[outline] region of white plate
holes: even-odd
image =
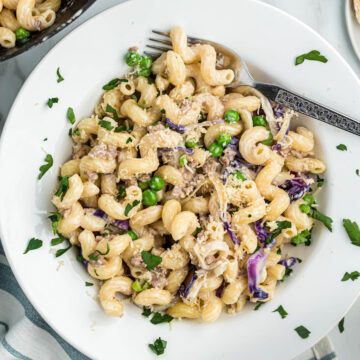
[[[356,54],[360,61],[360,25],[357,20],[355,14],[355,12],[353,4],[353,0],[345,0],[344,4],[345,8],[345,14],[346,24],[349,36],[354,50]]]
[[[175,321],[171,330],[167,324],[153,326],[134,305],[126,304],[125,314],[122,319],[107,317],[93,298],[97,292],[96,288],[85,288],[84,283],[89,278],[71,251],[56,260],[51,253],[49,242],[52,237],[47,212],[51,210],[49,201],[58,173],[58,166],[70,156],[69,124],[65,117],[67,107],[72,106],[78,119],[90,114],[102,91],[102,85],[128,70],[122,59],[128,47],[136,45],[142,48],[152,28],[167,30],[174,25],[183,25],[190,34],[215,40],[235,49],[265,77],[286,85],[290,88],[356,118],[360,118],[358,103],[360,85],[356,76],[334,48],[312,30],[284,12],[259,2],[248,0],[224,0],[220,3],[207,0],[153,0],[150,7],[148,0],[137,0],[122,4],[100,14],[76,29],[57,45],[40,63],[25,83],[14,104],[3,132],[0,148],[0,218],[1,236],[7,256],[17,279],[32,303],[53,328],[70,343],[93,359],[154,359],[146,345],[160,336],[168,341],[165,359],[267,359],[288,360],[311,346],[335,326],[357,297],[360,287],[360,281],[340,282],[344,272],[358,270],[360,249],[350,244],[341,223],[344,217],[359,221],[360,208],[359,195],[360,178],[355,175],[355,168],[359,167],[360,149],[357,137],[309,119],[301,118],[298,122],[312,128],[316,135],[318,155],[328,163],[327,181],[319,199],[320,209],[334,219],[334,230],[331,234],[320,223],[314,232],[312,246],[294,248],[293,253],[302,258],[304,262],[296,267],[292,277],[279,285],[275,299],[255,312],[252,305],[236,316],[223,315],[217,322],[210,325],[194,321]],[[299,66],[294,66],[295,56],[316,48],[329,59],[327,64],[308,61]],[[53,155],[55,164],[41,181],[37,181],[38,169],[45,157],[44,149]],[[44,239],[44,247],[26,255],[22,254],[31,236]],[[311,331],[310,337],[304,341],[292,329],[302,324]],[[289,314],[285,320],[273,312],[281,303]],[[57,96],[61,100],[50,109],[45,104],[48,98]],[[65,80],[58,85],[55,72],[59,65]],[[343,153],[335,148],[340,143],[346,144],[349,150]],[[57,272],[59,261],[64,263]]]

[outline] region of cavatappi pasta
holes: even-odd
[[[269,102],[261,93],[247,86],[225,88],[235,78],[232,70],[224,68],[214,49],[208,45],[188,46],[184,30],[177,27],[171,30],[173,49],[163,54],[154,61],[137,53],[137,49],[130,49],[126,56],[126,63],[135,68],[122,79],[116,78],[108,83],[93,116],[81,120],[72,131],[73,157],[61,167],[61,185],[52,200],[61,216],[56,230],[80,248],[83,260],[90,275],[101,282],[100,302],[107,315],[122,316],[124,308],[116,293],[128,297],[138,306],[164,309],[174,318],[200,318],[207,322],[216,321],[225,307],[229,313],[241,312],[246,302],[268,301],[274,297],[277,282],[283,278],[287,269],[295,264],[297,259],[285,257],[284,247],[290,243],[297,245],[309,241],[313,225],[314,199],[309,192],[314,182],[314,175],[325,171],[325,164],[314,156],[314,134],[302,126],[289,131],[291,118],[296,115],[290,110]]]
[[[61,4],[61,0],[0,0],[0,46],[6,48],[11,48],[15,46],[17,41],[21,43],[27,41],[30,36],[30,32],[35,31],[40,31],[51,26],[54,22],[56,17],[56,13],[59,9]]]

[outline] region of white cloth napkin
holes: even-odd
[[[2,246],[0,241],[0,360],[12,360],[16,359],[27,360],[89,360],[89,358],[78,351],[58,335],[44,320],[37,312],[28,300],[18,284],[13,274],[5,256]],[[294,360],[331,360],[337,359],[332,344],[327,336],[310,349],[302,354]],[[167,360],[166,356],[161,359]]]

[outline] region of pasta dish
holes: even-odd
[[[291,119],[298,114],[271,102],[258,91],[248,86],[226,87],[233,81],[234,72],[226,67],[227,59],[208,45],[188,46],[186,33],[177,26],[170,31],[173,50],[166,51],[154,61],[146,55],[141,56],[136,48],[129,49],[125,59],[131,70],[126,76],[109,81],[104,87],[105,91],[92,116],[81,120],[72,130],[73,158],[61,166],[58,189],[52,199],[59,215],[53,231],[80,248],[80,258],[89,274],[100,283],[99,301],[107,315],[122,316],[124,308],[118,293],[128,298],[141,308],[165,311],[170,318],[200,318],[206,322],[214,322],[225,308],[228,313],[239,313],[247,302],[267,302],[274,297],[276,286],[299,260],[288,255],[293,246],[310,243],[314,219],[322,221],[324,216],[318,211],[314,196],[322,182],[318,175],[326,170],[325,164],[314,156],[314,134],[305,127],[291,128]]]
[[[50,26],[55,22],[56,14],[61,5],[61,0],[0,0],[0,46],[7,48],[11,48],[15,46],[17,42],[22,43],[29,40],[30,32],[36,31],[40,31]]]

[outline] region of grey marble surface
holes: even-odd
[[[349,0],[261,0],[287,12],[305,23],[318,32],[336,48],[360,77],[360,63],[352,48],[347,34],[344,13],[344,2]],[[9,60],[0,64],[0,132],[15,98],[23,83],[32,70],[49,50],[62,38],[80,24],[101,11],[125,0],[97,0],[95,4],[84,14],[67,28],[46,42],[14,59]],[[335,346],[340,360],[351,360],[360,358],[360,342],[357,336],[360,324],[360,300],[358,300],[347,314],[345,322],[345,332],[341,335],[336,327],[329,334]],[[216,7],[215,0],[209,0],[209,5],[212,1]],[[277,44],[274,38],[274,46],[283,44]]]

